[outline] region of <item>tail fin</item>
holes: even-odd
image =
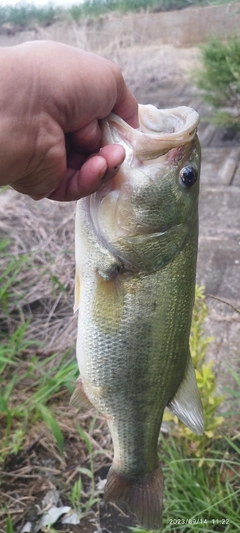
[[[105,487],[104,495],[104,499],[106,502],[122,500],[126,502],[129,508],[136,516],[140,525],[148,529],[158,529],[161,527],[162,517],[163,485],[164,486],[162,471],[160,467],[150,474],[146,475],[143,479],[135,480],[129,479],[121,474],[119,474],[112,468],[110,469]]]

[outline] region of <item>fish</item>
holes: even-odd
[[[158,440],[164,410],[166,406],[196,434],[202,434],[204,427],[202,407],[189,347],[189,341],[195,285],[198,238],[198,203],[201,154],[197,131],[199,117],[196,111],[184,106],[161,110],[152,105],[139,105],[139,128],[135,129],[113,113],[101,122],[103,145],[118,143],[125,147],[126,157],[115,177],[101,185],[97,192],[77,202],[75,239],[76,261],[75,308],[78,312],[77,357],[80,374],[72,400],[73,405],[95,408],[106,417],[113,443],[114,455],[105,486],[104,496],[105,502],[124,501],[136,516],[139,524],[148,529],[161,528],[164,484],[158,453]]]

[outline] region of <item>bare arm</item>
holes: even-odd
[[[125,155],[123,147],[119,145],[106,146],[99,152],[101,144],[101,133],[97,120],[106,117],[112,110],[133,126],[137,127],[137,102],[128,89],[117,66],[103,58],[63,44],[45,41],[25,43],[11,48],[0,48],[0,185],[9,184],[17,190],[36,199],[47,197],[62,201],[74,200],[92,193],[98,188],[103,177],[112,177],[124,159]]]

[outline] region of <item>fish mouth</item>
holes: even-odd
[[[194,139],[199,121],[199,115],[194,109],[184,106],[161,110],[152,105],[139,105],[139,129],[134,129],[119,117],[112,113],[109,116],[103,123],[103,145],[122,141],[132,150],[133,156],[143,161],[158,158],[173,149],[190,142]]]

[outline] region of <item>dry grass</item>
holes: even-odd
[[[189,82],[189,73],[190,65],[193,66],[197,61],[197,49],[193,48],[189,49],[185,48],[178,49],[171,45],[163,45],[155,44],[143,46],[139,46],[135,45],[122,49],[121,41],[117,35],[115,42],[109,44],[108,47],[104,48],[101,53],[106,57],[113,60],[120,67],[126,81],[131,91],[141,93],[142,99],[146,93],[149,100],[149,90],[160,92],[167,84],[172,86],[172,91],[175,84],[180,85]]]
[[[60,454],[53,436],[41,421],[29,427],[23,448],[19,453],[8,455],[5,461],[1,477],[0,498],[2,509],[0,513],[0,532],[5,533],[6,514],[3,508],[6,504],[14,527],[14,531],[19,531],[28,520],[35,524],[46,509],[44,504],[46,496],[59,494],[59,502],[63,505],[69,505],[68,496],[74,483],[80,476],[79,469],[84,468],[89,469],[92,458],[94,456],[94,472],[95,483],[101,480],[103,470],[103,477],[111,462],[110,451],[107,455],[106,450],[112,447],[104,419],[99,417],[95,427],[89,432],[89,427],[93,412],[77,414],[75,409],[69,408],[68,397],[64,402],[61,398],[61,403],[56,411],[56,419],[65,437],[64,448],[64,455]],[[81,505],[84,509],[84,503],[99,494],[99,490],[94,491],[89,477],[83,474],[83,488],[81,494]],[[88,526],[87,531],[91,531],[89,524],[92,520],[96,527],[98,506],[94,505],[88,512]],[[91,458],[84,440],[80,436],[76,428],[76,416],[79,425],[85,432],[86,437],[91,444]]]
[[[5,313],[0,311],[0,320],[5,324],[7,319],[9,334],[24,320],[31,319],[28,329],[28,338],[44,341],[44,348],[47,352],[52,350],[64,352],[68,347],[75,345],[76,333],[76,319],[73,315],[74,264],[74,220],[75,210],[74,205],[55,203],[45,199],[37,203],[29,198],[9,189],[0,195],[0,235],[1,239],[8,237],[12,241],[8,247],[8,257],[0,257],[0,273],[4,273],[11,256],[17,258],[26,257],[12,287],[8,306],[10,315],[8,321]]]

